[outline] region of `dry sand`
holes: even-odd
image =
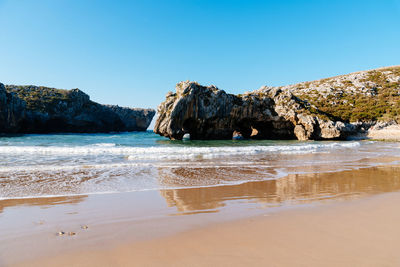
[[[400,125],[395,124],[397,125],[392,125],[385,127],[382,129],[371,129],[368,131],[367,138],[372,139],[378,140],[395,141],[400,141]]]

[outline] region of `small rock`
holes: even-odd
[[[81,229],[88,229],[88,226],[87,225],[83,225],[82,224]]]
[[[57,233],[58,236],[62,236],[65,235],[65,232],[61,231]]]
[[[235,140],[242,140],[244,139],[243,135],[239,132],[238,131],[234,131],[233,134],[232,139]]]
[[[68,234],[69,236],[73,236],[77,234],[74,232],[69,232]]]
[[[182,140],[190,140],[190,135],[191,134],[188,133],[184,134]]]

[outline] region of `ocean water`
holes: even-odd
[[[296,174],[322,172],[331,172],[398,163],[400,152],[400,143],[364,141],[327,141],[321,142],[309,141],[305,142],[295,141],[255,141],[251,140],[237,141],[232,140],[220,141],[171,141],[149,131],[144,132],[109,134],[67,134],[33,135],[0,136],[0,199],[9,199],[33,197],[63,196],[87,194],[96,194],[195,187],[218,186],[237,184],[253,181],[279,179],[290,174]]]

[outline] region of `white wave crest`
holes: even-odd
[[[123,156],[131,160],[140,160],[144,159],[148,160],[167,159],[195,159],[202,158],[207,159],[219,157],[232,156],[254,155],[266,153],[312,153],[340,149],[356,148],[360,146],[360,142],[334,142],[330,143],[304,143],[292,145],[250,146],[224,146],[202,147],[178,146],[164,146],[138,147],[116,146],[113,144],[106,143],[95,145],[86,146],[64,147],[50,146],[46,147],[40,146],[0,146],[0,155],[16,155],[59,156],[111,156],[109,155]]]

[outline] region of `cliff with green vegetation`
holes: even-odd
[[[314,140],[345,139],[350,136],[367,135],[370,130],[378,132],[390,125],[392,133],[400,138],[400,129],[398,125],[400,121],[400,66],[390,67],[354,73],[310,82],[304,82],[288,86],[272,87],[264,86],[257,90],[238,95],[228,94],[214,86],[202,86],[195,82],[182,82],[177,84],[175,93],[169,91],[164,102],[158,106],[158,118],[156,122],[154,131],[159,134],[174,139],[181,139],[186,134],[190,134],[191,139],[229,139],[233,137],[268,139],[285,139]]]
[[[319,110],[327,115],[330,119],[348,122],[360,122],[393,121],[400,122],[400,66],[384,68],[360,72],[309,82],[305,82],[289,86],[279,87],[283,90],[288,90],[292,91],[294,95],[306,101]]]
[[[0,133],[39,133],[62,132],[79,132],[84,133],[124,131],[142,131],[146,130],[156,112],[150,109],[127,108],[116,106],[99,104],[90,100],[88,95],[78,89],[67,90],[37,86],[28,86],[4,85],[0,83]]]

